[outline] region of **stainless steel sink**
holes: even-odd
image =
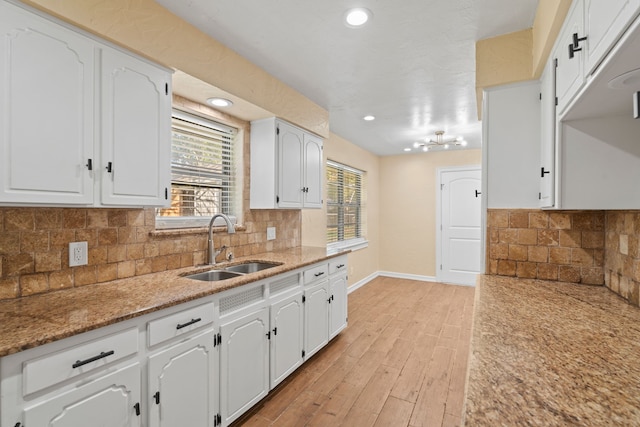
[[[219,281],[241,276],[243,274],[237,272],[221,270],[211,270],[200,273],[185,276],[186,278],[203,281]]]
[[[247,262],[222,268],[218,268],[194,274],[183,276],[187,278],[196,280],[213,282],[214,281],[219,281],[229,279],[256,272],[281,265],[280,263],[273,263],[255,261],[251,262]]]
[[[257,272],[266,269],[275,267],[281,264],[268,263],[264,262],[249,262],[245,263],[227,267],[223,270],[227,271],[239,273],[246,274]]]

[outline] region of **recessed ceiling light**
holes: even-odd
[[[213,97],[215,98],[209,98],[205,101],[209,104],[213,106],[220,107],[229,107],[233,105],[233,102],[227,99],[223,98]]]
[[[404,148],[404,151],[407,152],[411,151],[411,148]]]
[[[367,121],[371,121],[375,120],[375,116],[371,115],[368,115],[363,117],[363,120]]]
[[[366,23],[370,19],[372,15],[371,11],[365,8],[354,8],[347,11],[345,15],[345,21],[347,26],[352,28],[356,28],[360,27]]]

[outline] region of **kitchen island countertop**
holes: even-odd
[[[561,426],[570,425],[593,426],[618,425],[640,425],[640,309],[630,305],[606,288],[565,283],[494,276],[483,276],[478,279],[467,386],[464,424],[470,426]]]
[[[327,255],[326,248],[312,247],[298,247],[287,250],[260,254],[239,258],[230,263],[220,263],[218,267],[256,260],[277,263],[276,267],[222,281],[210,282],[188,279],[185,275],[216,268],[212,266],[190,267],[139,276],[10,300],[0,301],[0,356],[4,356],[105,326],[207,296],[316,263],[348,252]]]

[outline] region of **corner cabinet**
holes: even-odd
[[[287,209],[322,208],[323,142],[321,138],[277,118],[270,118],[251,122],[251,166],[250,209]]]
[[[162,206],[168,203],[171,105],[170,84],[170,71],[128,53],[42,13],[4,1],[0,1],[0,86],[3,96],[0,111],[0,204],[15,205],[43,204],[97,206]]]

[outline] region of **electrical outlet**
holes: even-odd
[[[69,267],[77,266],[86,265],[88,264],[88,242],[73,242],[69,244]]]
[[[275,240],[276,238],[276,227],[267,227],[267,240]]]

